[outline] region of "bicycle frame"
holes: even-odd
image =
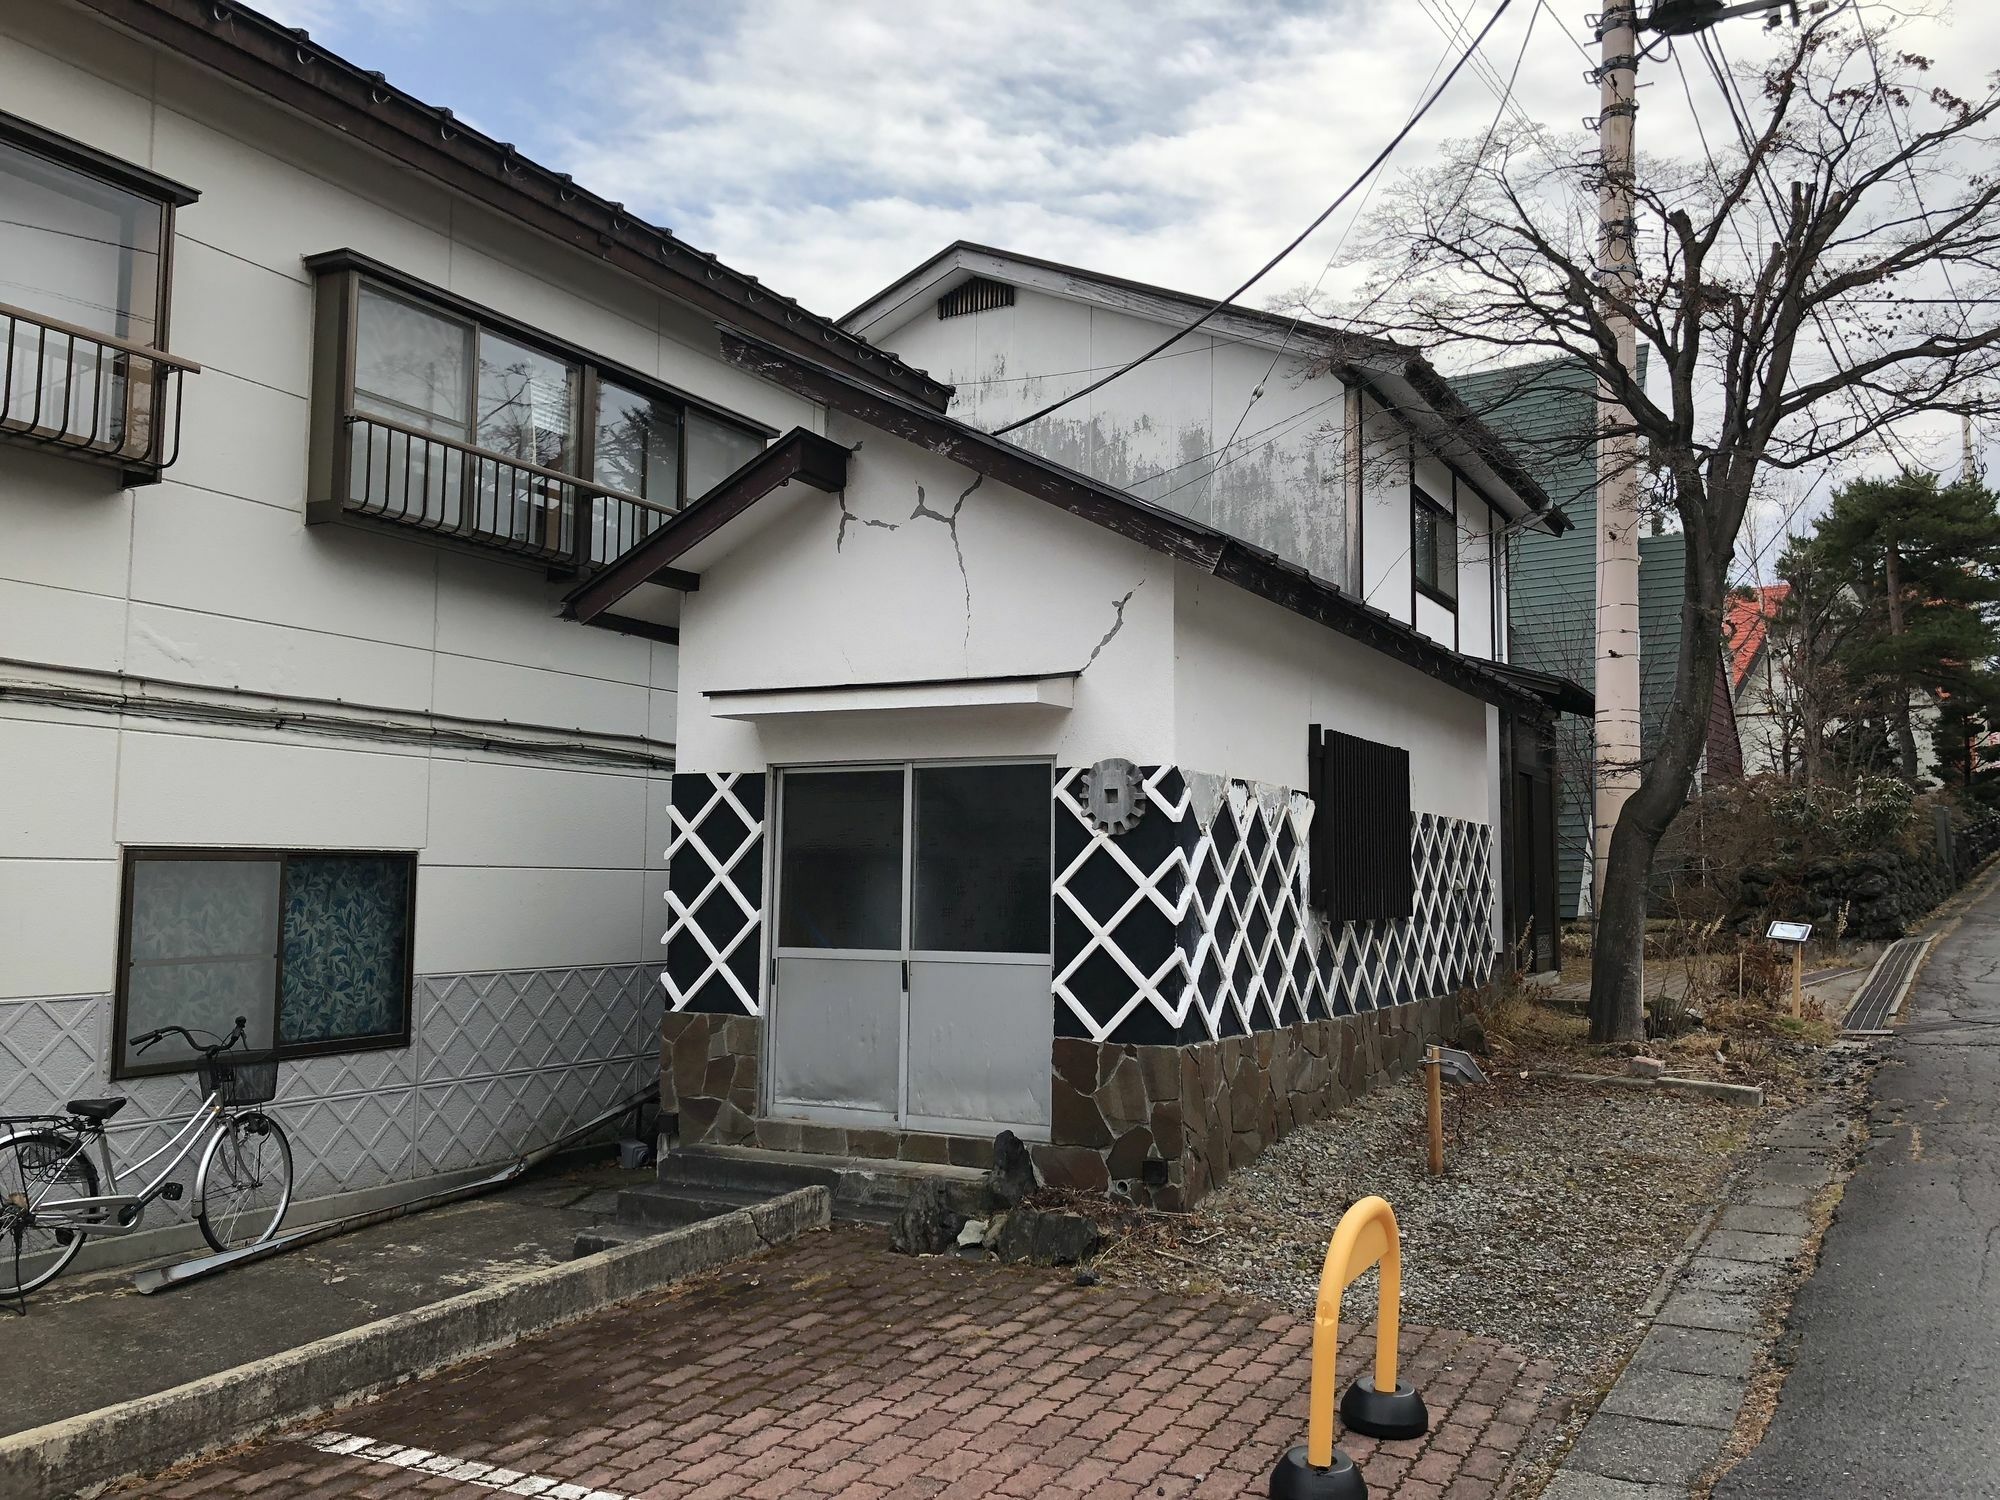
[[[171,1157],[137,1193],[117,1193],[120,1175],[112,1157],[108,1132],[102,1126],[82,1131],[65,1122],[52,1127],[60,1131],[77,1131],[74,1145],[63,1161],[64,1167],[87,1151],[92,1136],[97,1138],[106,1192],[98,1196],[33,1200],[27,1208],[37,1223],[56,1229],[71,1229],[94,1235],[131,1233],[141,1226],[146,1206],[158,1198],[172,1175],[206,1137],[208,1130],[230,1113],[220,1103],[220,1093],[211,1093],[173,1137],[128,1169],[131,1176],[143,1176],[150,1165],[171,1152]],[[15,1131],[0,1139],[0,1145],[25,1135],[47,1133],[43,1131]]]

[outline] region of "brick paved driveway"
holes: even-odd
[[[556,1500],[617,1497],[1030,1495],[1074,1493],[1100,1497],[1261,1495],[1278,1452],[1303,1437],[1309,1329],[1300,1318],[1257,1303],[1197,1296],[1167,1297],[1117,1285],[1078,1288],[1067,1273],[894,1256],[880,1231],[838,1227],[700,1280],[411,1384],[317,1425],[121,1491],[126,1496],[362,1497],[517,1494]],[[1345,1440],[1377,1498],[1479,1500],[1499,1494],[1499,1480],[1534,1419],[1550,1370],[1485,1338],[1406,1328],[1405,1369],[1431,1403],[1432,1434],[1413,1444]],[[1343,1345],[1342,1378],[1365,1367],[1371,1343],[1360,1336]]]

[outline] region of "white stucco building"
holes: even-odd
[[[1553,704],[1576,690],[1504,663],[1504,529],[1546,523],[1543,495],[1412,352],[1232,309],[1176,365],[1163,361],[1010,438],[987,433],[1161,339],[1198,299],[960,245],[849,315],[849,327],[964,390],[948,415],[747,335],[725,335],[728,356],[829,411],[823,433],[793,432],[568,597],[579,619],[613,607],[676,620],[683,673],[669,886],[669,1099],[686,1141],[973,1160],[996,1127],[1030,1139],[1046,1177],[1175,1206],[1192,1201],[1302,1117],[1403,1066],[1505,944],[1511,777],[1534,775]],[[1230,410],[1265,376],[1276,408],[1247,450],[1257,481],[1240,494],[1226,481]]]

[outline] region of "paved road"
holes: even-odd
[[[892,1255],[879,1231],[841,1226],[342,1410],[325,1421],[119,1493],[119,1500],[361,1500],[365,1497],[529,1495],[551,1500],[757,1500],[761,1498],[1087,1495],[1093,1500],[1253,1499],[1264,1495],[1270,1466],[1303,1433],[1311,1320],[1294,1312],[1220,1296],[1168,1295],[1119,1284],[1077,1287],[1072,1273]],[[1405,1443],[1343,1438],[1378,1500],[1496,1500],[1505,1468],[1529,1435],[1553,1368],[1481,1337],[1404,1325],[1405,1366],[1434,1417],[1429,1436]],[[1343,1371],[1369,1368],[1370,1338],[1343,1339]]]
[[[1911,1012],[1873,1086],[1877,1136],[1845,1194],[1818,1268],[1795,1305],[1786,1336],[1794,1364],[1766,1440],[1714,1491],[1718,1500],[1822,1500],[1826,1497],[1920,1495],[1929,1500],[2000,1498],[2000,884],[1985,891],[1934,954],[1910,999]]]

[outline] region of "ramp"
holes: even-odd
[[[1843,1035],[1879,1035],[1887,1030],[1892,1019],[1901,1009],[1917,970],[1933,939],[1927,935],[1898,940],[1883,951],[1870,974],[1858,990],[1841,1025]]]

